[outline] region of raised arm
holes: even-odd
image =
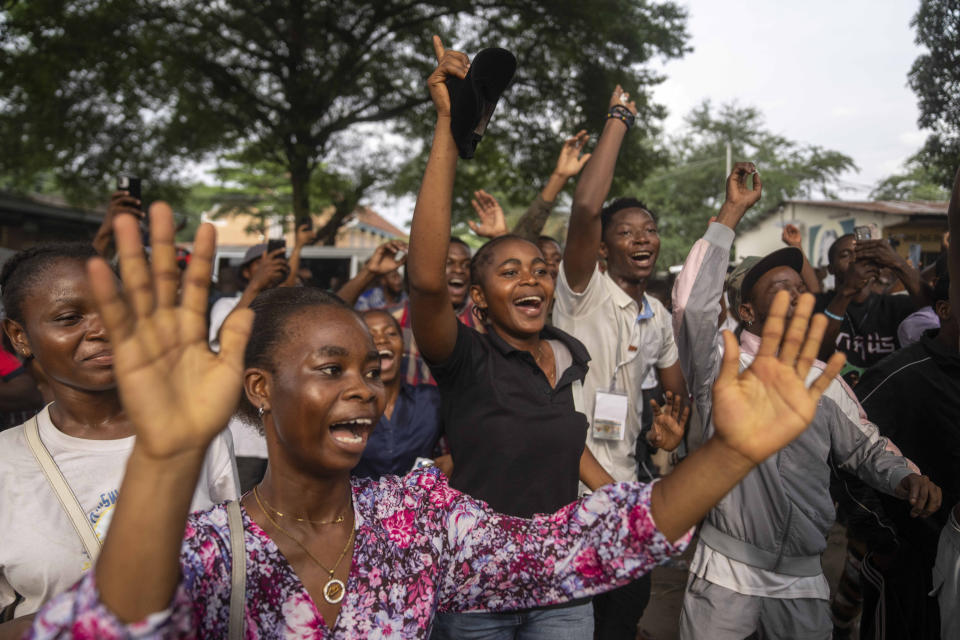
[[[784,331],[790,294],[781,291],[772,304],[759,353],[749,369],[739,373],[738,345],[731,333],[725,333],[726,347],[722,370],[714,388],[717,435],[679,464],[670,475],[653,484],[614,483],[554,513],[527,520],[494,514],[481,503],[441,486],[431,503],[448,504],[447,569],[439,594],[441,610],[480,608],[497,610],[554,604],[603,592],[646,573],[669,555],[679,552],[688,541],[691,528],[755,466],[798,436],[815,416],[820,396],[841,368],[844,358],[840,354],[827,365],[825,372],[808,387],[805,380],[814,360],[826,320],[821,315],[810,321],[814,300],[810,294],[802,295],[788,330]],[[470,579],[464,580],[464,565],[469,566]]]
[[[453,352],[457,335],[457,321],[449,294],[445,276],[445,266],[450,238],[452,193],[458,154],[450,126],[450,100],[444,80],[447,76],[465,77],[470,62],[462,52],[445,51],[438,35],[433,37],[433,42],[438,64],[428,80],[428,86],[437,114],[437,121],[430,153],[414,212],[411,228],[408,273],[413,331],[420,352],[428,362],[443,363]]]
[[[917,309],[932,304],[932,289],[930,285],[922,280],[920,272],[899,255],[887,241],[879,239],[858,242],[855,249],[857,261],[872,262],[882,267],[887,267],[893,270],[899,278],[910,295]]]
[[[195,238],[193,256],[184,276],[182,295],[178,301],[178,281],[172,212],[164,203],[154,203],[150,212],[152,256],[150,266],[146,263],[135,218],[121,215],[114,223],[124,293],[104,260],[91,260],[88,270],[93,295],[114,352],[116,377],[122,403],[135,428],[136,439],[121,486],[112,522],[94,571],[101,601],[123,622],[136,621],[168,607],[180,579],[179,554],[189,507],[207,447],[227,422],[236,405],[242,385],[243,355],[253,316],[249,308],[236,311],[223,323],[220,354],[213,354],[207,346],[206,307],[216,236],[212,225],[202,224]]]
[[[803,249],[802,240],[802,235],[798,227],[792,224],[787,224],[783,230],[781,238],[786,245],[799,249],[803,255],[803,263],[801,273],[801,277],[806,288],[809,293],[816,294],[821,292],[820,282]]]
[[[112,194],[106,213],[92,243],[96,252],[107,260],[111,260],[116,252],[113,228],[113,221],[121,215],[129,215],[136,219],[139,224],[144,218],[141,201],[131,196],[128,191],[118,190]]]
[[[790,301],[790,294],[782,290],[776,295],[763,330],[762,342],[755,359],[749,368],[739,373],[739,345],[731,332],[724,332],[724,354],[719,374],[713,388],[713,417],[716,434],[652,488],[651,511],[658,528],[668,540],[673,540],[702,519],[708,511],[754,467],[797,437],[814,418],[820,397],[839,372],[846,358],[837,353],[829,361],[823,373],[808,386],[806,380],[817,354],[827,319],[820,314],[811,319],[815,298],[809,294],[801,295],[788,330],[786,316]]]
[[[697,404],[702,407],[709,407],[711,388],[720,364],[720,354],[718,330],[720,303],[736,226],[745,214],[761,197],[762,185],[753,163],[737,163],[728,177],[726,185],[726,197],[715,222],[710,223],[704,236],[694,244],[675,283],[672,296],[674,332],[677,344],[682,375],[680,382],[685,380]],[[753,175],[753,186],[747,185],[747,178]],[[701,416],[702,427],[707,425],[706,416]]]
[[[406,256],[396,257],[407,250],[407,244],[401,241],[389,241],[377,247],[373,254],[364,264],[358,272],[356,276],[343,285],[336,294],[349,305],[354,306],[362,293],[371,286],[378,277],[397,269],[406,262]]]
[[[289,268],[289,273],[284,281],[280,286],[295,286],[297,283],[298,274],[300,266],[303,248],[316,240],[316,233],[308,224],[302,224],[297,227],[295,235],[295,245],[288,260]]]
[[[611,187],[617,158],[624,138],[628,130],[628,124],[619,118],[608,118],[597,145],[578,182],[574,196],[571,215],[562,264],[567,281],[574,292],[580,293],[585,290],[595,268],[601,243],[601,210]],[[637,111],[634,102],[627,102],[629,96],[618,84],[610,101],[610,108],[621,105],[635,116]]]
[[[540,194],[530,205],[527,210],[514,226],[513,233],[529,240],[534,243],[540,235],[547,220],[556,203],[556,198],[571,178],[578,174],[592,155],[582,153],[584,146],[589,139],[586,130],[582,130],[575,135],[566,139],[557,160],[556,166]]]

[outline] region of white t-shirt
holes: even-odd
[[[233,416],[228,423],[228,429],[232,437],[236,457],[246,457],[267,458],[267,447],[265,437],[258,432],[254,427]]]
[[[636,443],[641,431],[643,410],[642,384],[654,368],[665,369],[678,361],[678,354],[670,315],[660,302],[651,296],[645,296],[643,308],[608,276],[595,269],[585,290],[577,294],[570,288],[561,263],[556,289],[553,316],[554,326],[570,334],[584,344],[590,355],[589,369],[583,384],[583,406],[588,421],[592,422],[597,390],[608,391],[613,380],[616,391],[627,394],[628,410],[623,440],[601,440],[592,438],[592,430],[588,431],[586,444],[596,459],[616,481],[637,481]]]
[[[71,587],[92,564],[76,532],[28,446],[22,425],[0,433],[0,586],[0,610],[14,601],[15,591],[25,598],[16,608],[16,617],[36,612],[47,600]],[[83,439],[69,436],[55,428],[50,419],[48,406],[37,415],[41,440],[53,458],[102,541],[111,520],[127,461],[134,444],[134,437],[109,440]],[[207,453],[190,510],[201,510],[223,501],[238,498],[239,484],[229,433],[225,431],[214,440]]]
[[[218,352],[220,347],[218,337],[221,326],[227,317],[234,309],[240,301],[242,294],[238,293],[237,296],[220,298],[211,306],[209,332],[209,342],[213,351]]]
[[[803,577],[791,576],[751,566],[731,558],[711,548],[701,540],[698,544],[690,568],[690,572],[700,578],[722,587],[744,595],[784,599],[808,598],[830,601],[830,587],[824,574]]]

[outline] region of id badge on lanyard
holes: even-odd
[[[596,391],[594,414],[592,424],[592,435],[594,439],[620,441],[624,440],[625,432],[625,426],[628,410],[628,396],[624,393],[613,391],[601,391]]]
[[[631,357],[622,362],[618,363],[613,374],[608,391],[596,391],[594,414],[591,428],[592,438],[602,440],[623,441],[625,437],[625,425],[629,409],[628,394],[616,390],[616,383],[617,371],[635,357],[640,345],[640,332],[635,332],[626,348]],[[635,317],[637,325],[642,320],[653,317],[653,311],[645,297],[642,301],[640,313]],[[622,333],[618,323],[617,357],[621,357]]]

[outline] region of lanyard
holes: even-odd
[[[616,389],[616,379],[618,371],[634,359],[632,358],[620,361],[622,346],[622,335],[623,327],[619,321],[619,308],[611,295],[610,301],[614,308],[614,317],[616,320],[618,335],[617,346],[615,356],[618,361],[613,372],[609,386],[609,391],[612,392]],[[635,319],[634,326],[638,325],[640,321],[652,318],[654,314],[652,307],[644,294],[641,299],[640,310]],[[628,351],[635,352],[639,350],[639,345],[634,345],[631,343],[628,347]]]

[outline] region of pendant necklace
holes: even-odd
[[[352,528],[345,546],[332,569],[326,567],[298,540],[289,532],[273,519],[261,500],[256,486],[253,491],[256,502],[273,526],[299,546],[309,558],[328,574],[328,581],[323,585],[322,593],[324,600],[330,604],[338,604],[343,600],[345,593],[345,586],[343,581],[333,577],[350,546],[356,532]]]

